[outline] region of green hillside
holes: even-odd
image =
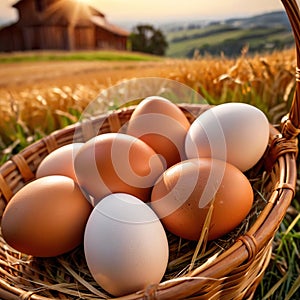
[[[265,15],[242,19],[233,19],[221,22],[215,22],[203,27],[191,26],[177,30],[168,32],[166,34],[169,45],[167,56],[174,57],[193,57],[195,50],[201,54],[208,53],[214,55],[218,55],[223,52],[226,56],[232,57],[240,55],[241,51],[245,46],[249,47],[249,53],[259,52],[269,50],[280,50],[284,48],[289,47],[294,44],[293,36],[289,25],[286,21],[285,15],[278,13],[265,14]]]

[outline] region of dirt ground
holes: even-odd
[[[51,86],[56,85],[88,84],[95,81],[105,85],[114,83],[125,78],[155,76],[159,76],[162,64],[166,69],[167,63],[165,62],[95,62],[90,61],[86,62],[80,61],[70,61],[68,62],[41,62],[7,63],[0,65],[0,89],[18,90],[30,87],[38,88],[47,85]]]

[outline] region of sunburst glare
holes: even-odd
[[[59,0],[48,7],[46,11],[46,15],[47,17],[57,21],[57,20],[62,18],[66,18],[70,24],[74,24],[78,19],[85,19],[83,18],[89,19],[92,15],[88,5],[90,1],[88,0],[71,0],[67,1],[63,0]]]

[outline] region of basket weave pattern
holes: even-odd
[[[231,246],[214,259],[208,262],[194,267],[191,272],[178,278],[164,281],[160,284],[122,298],[125,299],[251,299],[262,277],[271,257],[272,249],[272,240],[294,196],[297,176],[296,161],[298,150],[297,137],[300,131],[300,16],[299,9],[295,0],[282,0],[294,32],[297,52],[296,87],[294,98],[289,114],[283,119],[280,132],[270,124],[270,139],[268,148],[263,158],[249,173],[265,178],[262,189],[266,203],[255,220],[245,233],[235,239]],[[60,257],[44,260],[27,256],[11,249],[0,236],[0,298],[13,300],[18,299],[46,300],[55,299],[105,299],[105,295],[94,282],[89,282],[89,277],[83,276],[87,270],[81,248],[68,255],[75,257],[72,261],[78,264],[76,269]],[[62,146],[74,142],[85,142],[96,135],[111,132],[117,132],[130,118],[135,107],[129,107],[98,116],[88,121],[78,123],[53,133],[29,146],[6,162],[0,169],[0,215],[2,215],[7,204],[14,194],[26,184],[35,178],[35,173],[40,163],[49,153]],[[206,105],[179,104],[191,124],[197,116],[211,107]]]

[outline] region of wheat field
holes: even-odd
[[[224,57],[197,57],[192,60],[171,60],[167,59],[157,62],[49,62],[2,64],[0,72],[0,146],[4,153],[9,153],[14,146],[18,149],[38,137],[77,121],[81,113],[90,102],[94,100],[101,91],[122,81],[133,78],[148,77],[160,77],[170,79],[184,84],[201,94],[210,104],[234,101],[246,102],[255,105],[264,111],[272,123],[277,123],[288,110],[295,85],[294,72],[296,65],[294,49],[261,56],[248,57],[246,50],[238,59],[228,59]],[[145,89],[141,86],[136,89]]]

